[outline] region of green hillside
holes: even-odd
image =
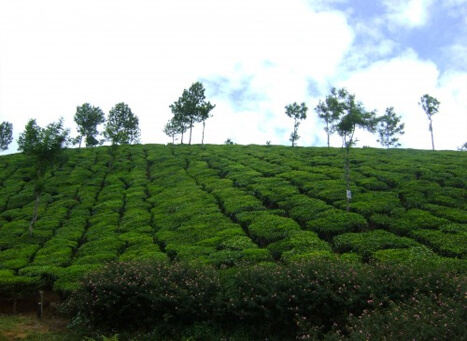
[[[65,159],[51,171],[42,197],[33,237],[29,236],[28,229],[34,207],[34,196],[30,164],[22,154],[0,156],[0,295],[18,295],[31,288],[43,287],[66,293],[80,285],[77,278],[109,261],[153,260],[171,263],[178,261],[193,261],[211,265],[218,269],[274,262],[289,264],[299,260],[324,259],[344,259],[354,263],[385,264],[412,263],[420,260],[426,264],[465,271],[467,251],[467,153],[450,151],[390,150],[366,148],[351,150],[352,202],[350,212],[346,212],[346,186],[344,178],[344,152],[334,148],[293,148],[281,146],[197,145],[119,145],[115,152],[109,147],[67,150]]]

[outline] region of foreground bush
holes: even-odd
[[[335,260],[315,259],[282,265],[278,263],[267,263],[215,271],[209,266],[162,263],[112,263],[86,277],[79,289],[72,294],[67,305],[75,326],[84,327],[107,334],[137,332],[138,339],[174,339],[217,340],[222,339],[247,340],[337,339],[366,340],[367,335],[376,340],[383,339],[383,330],[402,331],[402,334],[394,334],[393,339],[431,338],[434,334],[439,339],[461,339],[463,320],[465,316],[464,301],[465,276],[443,270],[423,267],[372,265]],[[420,322],[424,329],[416,327],[416,321]]]
[[[391,302],[387,308],[378,308],[371,310],[365,310],[361,316],[349,315],[346,330],[334,330],[324,335],[320,334],[319,328],[311,327],[306,319],[298,319],[298,325],[303,328],[299,338],[303,340],[314,340],[318,339],[335,340],[385,340],[389,341],[408,340],[465,340],[465,313],[466,307],[462,300],[462,295],[456,298],[446,297],[413,296],[407,301],[400,303]]]
[[[67,305],[68,312],[72,314],[75,325],[88,326],[104,332],[146,330],[158,323],[174,324],[208,319],[213,313],[214,299],[219,290],[218,277],[207,267],[200,268],[178,264],[169,265],[163,262],[159,263],[148,263],[122,262],[120,263],[111,263],[98,270],[89,273],[82,282],[82,286],[73,293]]]

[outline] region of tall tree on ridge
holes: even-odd
[[[112,145],[139,143],[140,139],[139,119],[131,110],[127,104],[122,102],[117,104],[110,110],[107,121],[106,127],[103,135],[112,142]]]
[[[0,124],[0,150],[7,150],[9,145],[13,140],[13,127],[12,123],[8,122],[5,121]]]
[[[292,143],[292,147],[294,147],[296,142],[300,137],[298,134],[298,128],[300,124],[300,120],[306,119],[306,114],[308,109],[305,104],[304,102],[299,105],[295,102],[292,104],[290,104],[285,107],[286,111],[286,115],[294,119],[294,127],[293,131],[290,136],[290,140]]]
[[[327,134],[327,143],[328,149],[330,146],[330,135],[336,131],[336,125],[344,109],[343,106],[343,101],[346,95],[345,89],[337,89],[333,87],[330,94],[326,97],[324,101],[320,100],[318,105],[315,107],[315,111],[318,115],[318,117],[324,121],[326,125],[324,129]]]
[[[82,105],[77,107],[76,112],[74,118],[75,123],[79,126],[77,129],[79,134],[78,138],[79,144],[80,149],[83,138],[85,138],[86,147],[93,147],[101,143],[95,138],[99,133],[96,126],[105,122],[105,115],[103,111],[98,107],[92,107],[89,103],[85,103]]]
[[[345,174],[347,193],[347,203],[346,208],[348,212],[350,209],[351,194],[350,185],[350,152],[351,148],[357,141],[355,137],[355,132],[357,128],[369,131],[373,133],[375,130],[377,122],[376,118],[375,111],[367,112],[363,106],[363,104],[355,100],[355,95],[349,93],[346,89],[343,88],[338,91],[339,95],[339,99],[335,99],[342,110],[339,120],[336,125],[336,130],[343,140],[345,151]]]
[[[163,132],[168,136],[172,138],[172,144],[176,143],[175,142],[175,137],[176,135],[181,133],[180,128],[177,124],[173,119],[170,119],[164,127]]]
[[[209,113],[215,106],[210,103],[205,101],[205,90],[203,85],[200,81],[192,84],[188,90],[184,89],[182,95],[179,99],[169,106],[174,114],[175,122],[180,124],[182,132],[182,144],[183,142],[183,130],[190,129],[189,142],[191,146],[192,136],[192,129],[195,123],[199,122],[203,122],[203,138],[202,143],[204,143],[204,132],[206,119],[210,117]]]
[[[379,139],[377,141],[383,146],[387,148],[394,147],[399,147],[400,145],[398,137],[396,135],[404,135],[404,123],[400,123],[401,116],[397,116],[394,111],[394,107],[390,107],[386,109],[385,114],[377,119],[377,131],[379,135]]]
[[[186,132],[189,127],[190,122],[188,118],[183,111],[183,101],[180,97],[178,100],[169,106],[173,114],[173,116],[169,122],[172,128],[176,133],[181,135],[181,139],[180,143],[183,144],[184,133]]]
[[[424,94],[420,99],[419,105],[421,105],[427,116],[429,121],[429,130],[431,134],[432,146],[432,150],[435,150],[434,144],[433,131],[432,120],[432,116],[437,113],[438,113],[439,109],[439,106],[440,102],[435,98],[427,94]]]

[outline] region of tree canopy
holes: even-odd
[[[431,134],[432,146],[433,151],[435,149],[434,144],[433,129],[432,120],[432,116],[437,113],[438,113],[439,109],[439,106],[440,102],[435,98],[427,94],[424,94],[420,99],[419,105],[421,105],[427,116],[429,121],[429,130]]]
[[[13,140],[13,124],[5,121],[0,124],[0,150],[7,150],[9,145]]]
[[[133,113],[128,105],[122,102],[117,104],[110,110],[107,121],[104,136],[111,141],[113,145],[126,144],[139,143],[140,137],[139,118]]]
[[[343,139],[344,146],[347,150],[356,143],[355,132],[357,128],[359,128],[374,133],[377,123],[375,111],[367,112],[362,103],[355,100],[355,95],[351,94],[345,89],[340,89],[339,94],[338,105],[341,109],[341,114],[338,118],[336,126],[336,130]]]
[[[191,85],[189,89],[184,89],[182,95],[179,99],[169,106],[173,114],[172,125],[178,126],[177,131],[182,134],[182,138],[181,143],[183,143],[183,134],[188,128],[190,132],[189,139],[189,144],[191,144],[192,138],[192,129],[195,123],[203,122],[203,127],[202,144],[204,141],[205,121],[210,117],[210,113],[216,106],[206,101],[204,85],[200,82],[196,82]]]
[[[290,136],[290,140],[292,143],[292,147],[294,147],[296,142],[300,137],[298,134],[298,128],[300,124],[300,120],[306,119],[307,115],[307,111],[308,109],[303,101],[300,105],[295,102],[292,104],[290,104],[285,107],[287,116],[294,119],[294,127],[293,131]]]
[[[82,140],[85,139],[85,143],[87,147],[91,147],[100,144],[100,141],[95,138],[99,133],[97,126],[105,122],[105,115],[103,111],[98,107],[91,106],[89,103],[85,103],[82,105],[77,107],[75,115],[74,120],[78,127],[77,128],[79,134],[78,139],[79,143],[79,147],[81,147]]]
[[[389,148],[392,146],[395,147],[400,147],[399,139],[397,135],[404,135],[404,123],[400,123],[401,117],[396,115],[393,107],[386,108],[386,109],[385,114],[377,119],[377,131],[379,135],[379,139],[377,141],[383,146]]]
[[[326,97],[324,101],[320,100],[318,105],[315,108],[319,118],[323,120],[326,125],[324,129],[327,134],[327,146],[330,147],[330,135],[336,131],[336,125],[344,109],[343,104],[344,106],[343,100],[347,95],[347,91],[344,89],[337,89],[333,87],[330,92],[330,94]]]

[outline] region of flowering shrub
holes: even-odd
[[[243,335],[242,339],[292,340],[298,337],[313,339],[325,338],[334,339],[344,338],[359,339],[361,329],[364,334],[373,335],[375,340],[382,339],[378,326],[395,330],[403,330],[402,338],[436,335],[460,336],[462,331],[457,326],[447,334],[444,325],[461,324],[463,291],[466,285],[466,277],[454,271],[450,272],[443,268],[427,268],[420,266],[367,265],[357,262],[342,261],[316,257],[311,259],[289,263],[285,265],[273,262],[217,270],[202,264],[158,263],[112,263],[87,275],[80,288],[73,293],[68,303],[68,307],[76,325],[91,327],[98,331],[110,333],[134,331],[145,332],[150,331],[159,338],[178,339],[189,330],[202,334],[215,330],[219,340],[223,336]],[[427,330],[416,329],[414,320],[407,322],[407,328],[403,329],[395,317],[409,319],[419,315],[422,324]],[[439,320],[434,317],[440,313]]]
[[[379,308],[372,310],[366,310],[359,316],[349,314],[348,324],[344,331],[335,330],[322,337],[326,339],[341,340],[416,340],[461,340],[465,334],[465,314],[466,306],[462,301],[462,297],[455,298],[439,296],[430,297],[426,296],[412,296],[407,301],[400,303],[391,302],[386,309]],[[314,330],[302,332],[302,339],[306,340],[314,334]],[[307,321],[302,319],[302,323]]]
[[[103,331],[132,330],[145,330],[153,327],[158,323],[174,324],[199,320],[208,319],[213,313],[213,307],[218,291],[218,280],[210,269],[206,267],[187,266],[179,264],[168,265],[163,263],[120,262],[122,263],[110,263],[101,268],[86,275],[80,288],[72,294],[67,305],[68,311],[81,326],[91,326]]]

